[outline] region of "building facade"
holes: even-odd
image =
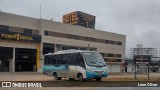
[[[121,64],[124,63],[125,53],[125,46],[126,36],[124,35],[109,32],[78,26],[67,24],[62,23],[49,20],[41,19],[34,18],[17,15],[7,13],[3,12],[0,12],[0,67],[1,67],[0,71],[18,72],[21,71],[37,71],[42,72],[43,63],[44,61],[44,57],[43,59],[44,54],[51,52],[52,53],[56,51],[63,50],[71,49],[88,50],[88,49],[100,52],[105,59],[106,62],[110,71],[116,72],[120,72],[121,70]]]

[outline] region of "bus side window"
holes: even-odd
[[[67,60],[70,62],[67,62],[71,65],[77,65],[77,54],[76,53],[72,53],[71,55],[70,53],[70,59]]]
[[[62,55],[61,64],[67,64],[68,59],[68,55],[67,54],[63,54],[65,55]]]
[[[48,63],[48,56],[45,56],[44,63],[44,65],[47,65]]]
[[[55,56],[56,55],[52,56],[52,64],[56,64],[56,60]]]
[[[55,55],[56,63],[57,64],[61,64],[61,55]]]
[[[52,55],[49,55],[48,58],[48,64],[50,64],[51,66],[52,62]]]

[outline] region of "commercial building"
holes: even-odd
[[[99,51],[105,59],[107,64],[109,68],[112,67],[112,71],[115,72],[120,72],[121,70],[120,68],[122,63],[124,63],[125,51],[125,46],[126,36],[124,35],[109,32],[98,30],[92,28],[88,28],[80,26],[73,25],[57,22],[50,20],[40,19],[28,17],[1,12],[0,13],[0,71],[18,72],[21,71],[32,71],[36,70],[42,73],[42,69],[44,60],[43,55],[50,52],[52,53],[56,51],[62,50],[73,49],[87,50],[89,45],[89,49],[92,50]]]

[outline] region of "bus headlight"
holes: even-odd
[[[94,72],[92,70],[88,69],[85,71],[92,72]]]

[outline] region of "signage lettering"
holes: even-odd
[[[89,15],[81,12],[81,16],[84,21],[85,22],[87,27],[88,27],[90,22],[94,21],[95,17],[94,19],[94,16]]]
[[[21,41],[34,42],[41,42],[41,36],[39,35],[34,35],[22,33],[12,32],[0,31],[0,39],[5,40],[14,40]]]
[[[66,23],[71,23],[76,21],[77,19],[78,21],[78,16],[77,12],[72,12],[72,13],[64,15],[63,18],[63,22]],[[77,21],[77,23],[78,23],[78,22]]]
[[[30,41],[34,39],[31,37],[22,35],[18,33],[19,34],[12,34],[14,35],[10,34],[0,34],[1,36],[1,38],[11,39],[22,40],[30,40]]]
[[[67,14],[63,16],[63,23],[73,24],[74,25],[78,25],[86,27],[95,28],[95,16],[91,15],[78,11],[77,11],[75,12],[74,12]]]
[[[151,56],[147,55],[149,56],[145,55],[136,55],[138,56],[134,56],[135,63],[138,64],[149,64],[151,60]]]

